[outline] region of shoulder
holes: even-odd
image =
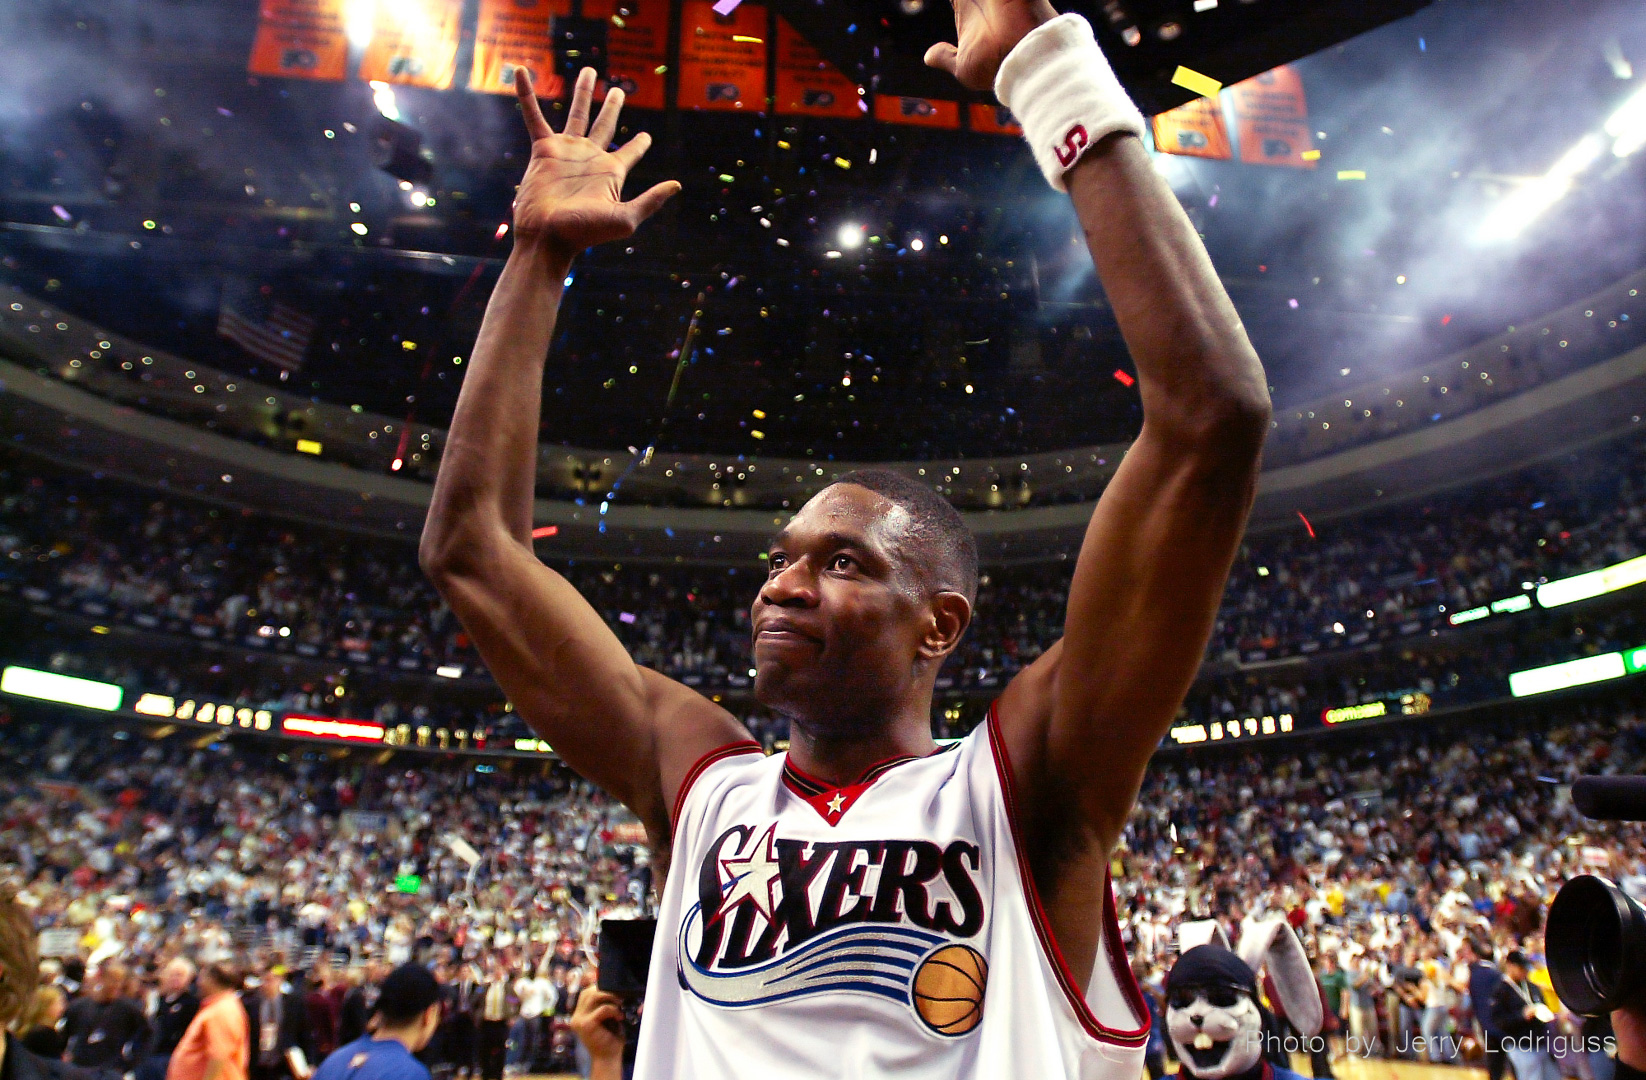
[[[90,1074],[68,1063],[39,1056],[20,1043],[16,1037],[6,1034],[6,1071],[13,1080],[90,1080]]]

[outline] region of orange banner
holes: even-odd
[[[682,11],[678,103],[681,108],[757,112],[765,110],[766,88],[766,10],[763,5],[743,2],[726,17],[714,12],[711,0],[684,0]]]
[[[968,106],[970,128],[974,131],[993,134],[1022,136],[1022,129],[1009,110],[1004,106],[973,103]]]
[[[366,47],[360,70],[361,79],[439,89],[448,89],[454,80],[461,5],[445,0],[395,0],[376,4],[372,39]]]
[[[262,0],[259,6],[259,23],[248,65],[249,74],[337,81],[345,77],[348,46],[343,20],[343,0]]]
[[[860,88],[831,64],[784,19],[780,16],[777,20],[775,112],[796,114],[856,118],[867,112]]]
[[[1315,169],[1316,163],[1302,155],[1313,148],[1302,80],[1291,66],[1283,66],[1230,87],[1242,162]]]
[[[667,0],[584,0],[583,11],[585,17],[607,19],[608,84],[624,89],[626,106],[635,108],[663,109],[665,105],[665,72],[669,13]],[[597,90],[597,97],[604,99],[604,87]]]
[[[1231,148],[1220,105],[1217,97],[1200,97],[1150,119],[1156,150],[1169,154],[1225,160],[1232,158]]]
[[[878,120],[894,123],[953,129],[959,127],[959,102],[877,94],[874,103],[874,115]]]
[[[514,69],[524,67],[530,72],[539,97],[558,100],[563,94],[563,80],[555,71],[550,30],[552,17],[571,14],[570,0],[480,0],[469,90],[488,93],[514,94]]]

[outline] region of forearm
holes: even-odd
[[[453,542],[471,525],[502,528],[513,540],[530,547],[543,366],[553,332],[570,260],[540,244],[524,241],[516,245],[491,296],[460,394],[435,485],[424,536],[425,561],[440,562],[456,554]]]
[[[1267,427],[1269,398],[1261,364],[1195,230],[1167,184],[1155,170],[1140,139],[1121,133],[1098,142],[1066,175],[1066,182],[1100,279],[1138,372],[1146,426],[1196,432],[1225,431],[1230,423],[1256,447]]]

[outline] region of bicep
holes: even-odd
[[[441,578],[440,588],[516,711],[573,769],[630,807],[651,827],[667,809],[661,763],[709,740],[735,741],[742,730],[730,714],[684,686],[636,664],[602,617],[566,579],[538,561],[528,547],[500,536],[472,559],[468,570]]]

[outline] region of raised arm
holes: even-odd
[[[591,245],[628,236],[680,187],[670,180],[625,203],[621,201],[622,182],[651,142],[644,132],[614,152],[606,152],[616,130],[623,92],[613,88],[591,129],[588,123],[595,73],[587,68],[579,75],[564,132],[555,135],[545,121],[524,70],[517,71],[517,89],[532,141],[531,159],[514,205],[514,249],[491,297],[458,401],[420,546],[420,564],[451,606],[517,711],[574,769],[628,805],[644,821],[655,845],[667,850],[669,806],[686,771],[701,753],[748,735],[731,715],[683,685],[635,664],[602,618],[564,578],[538,561],[532,549],[532,509],[543,371],[566,276],[575,253]]]
[[[1138,792],[1146,763],[1174,717],[1202,658],[1251,502],[1270,408],[1262,367],[1194,229],[1135,134],[1089,135],[1077,111],[1043,150],[1070,168],[1062,173],[1105,291],[1135,364],[1144,412],[1143,428],[1094,510],[1073,574],[1063,639],[1013,682],[999,702],[1000,720],[1022,798],[1022,826],[1054,930],[1076,971],[1089,970],[1098,920],[1093,915],[1112,851]],[[1025,35],[1057,14],[1044,0],[955,0],[960,46],[935,46],[927,62],[954,71],[969,87],[989,86],[1007,54]]]

